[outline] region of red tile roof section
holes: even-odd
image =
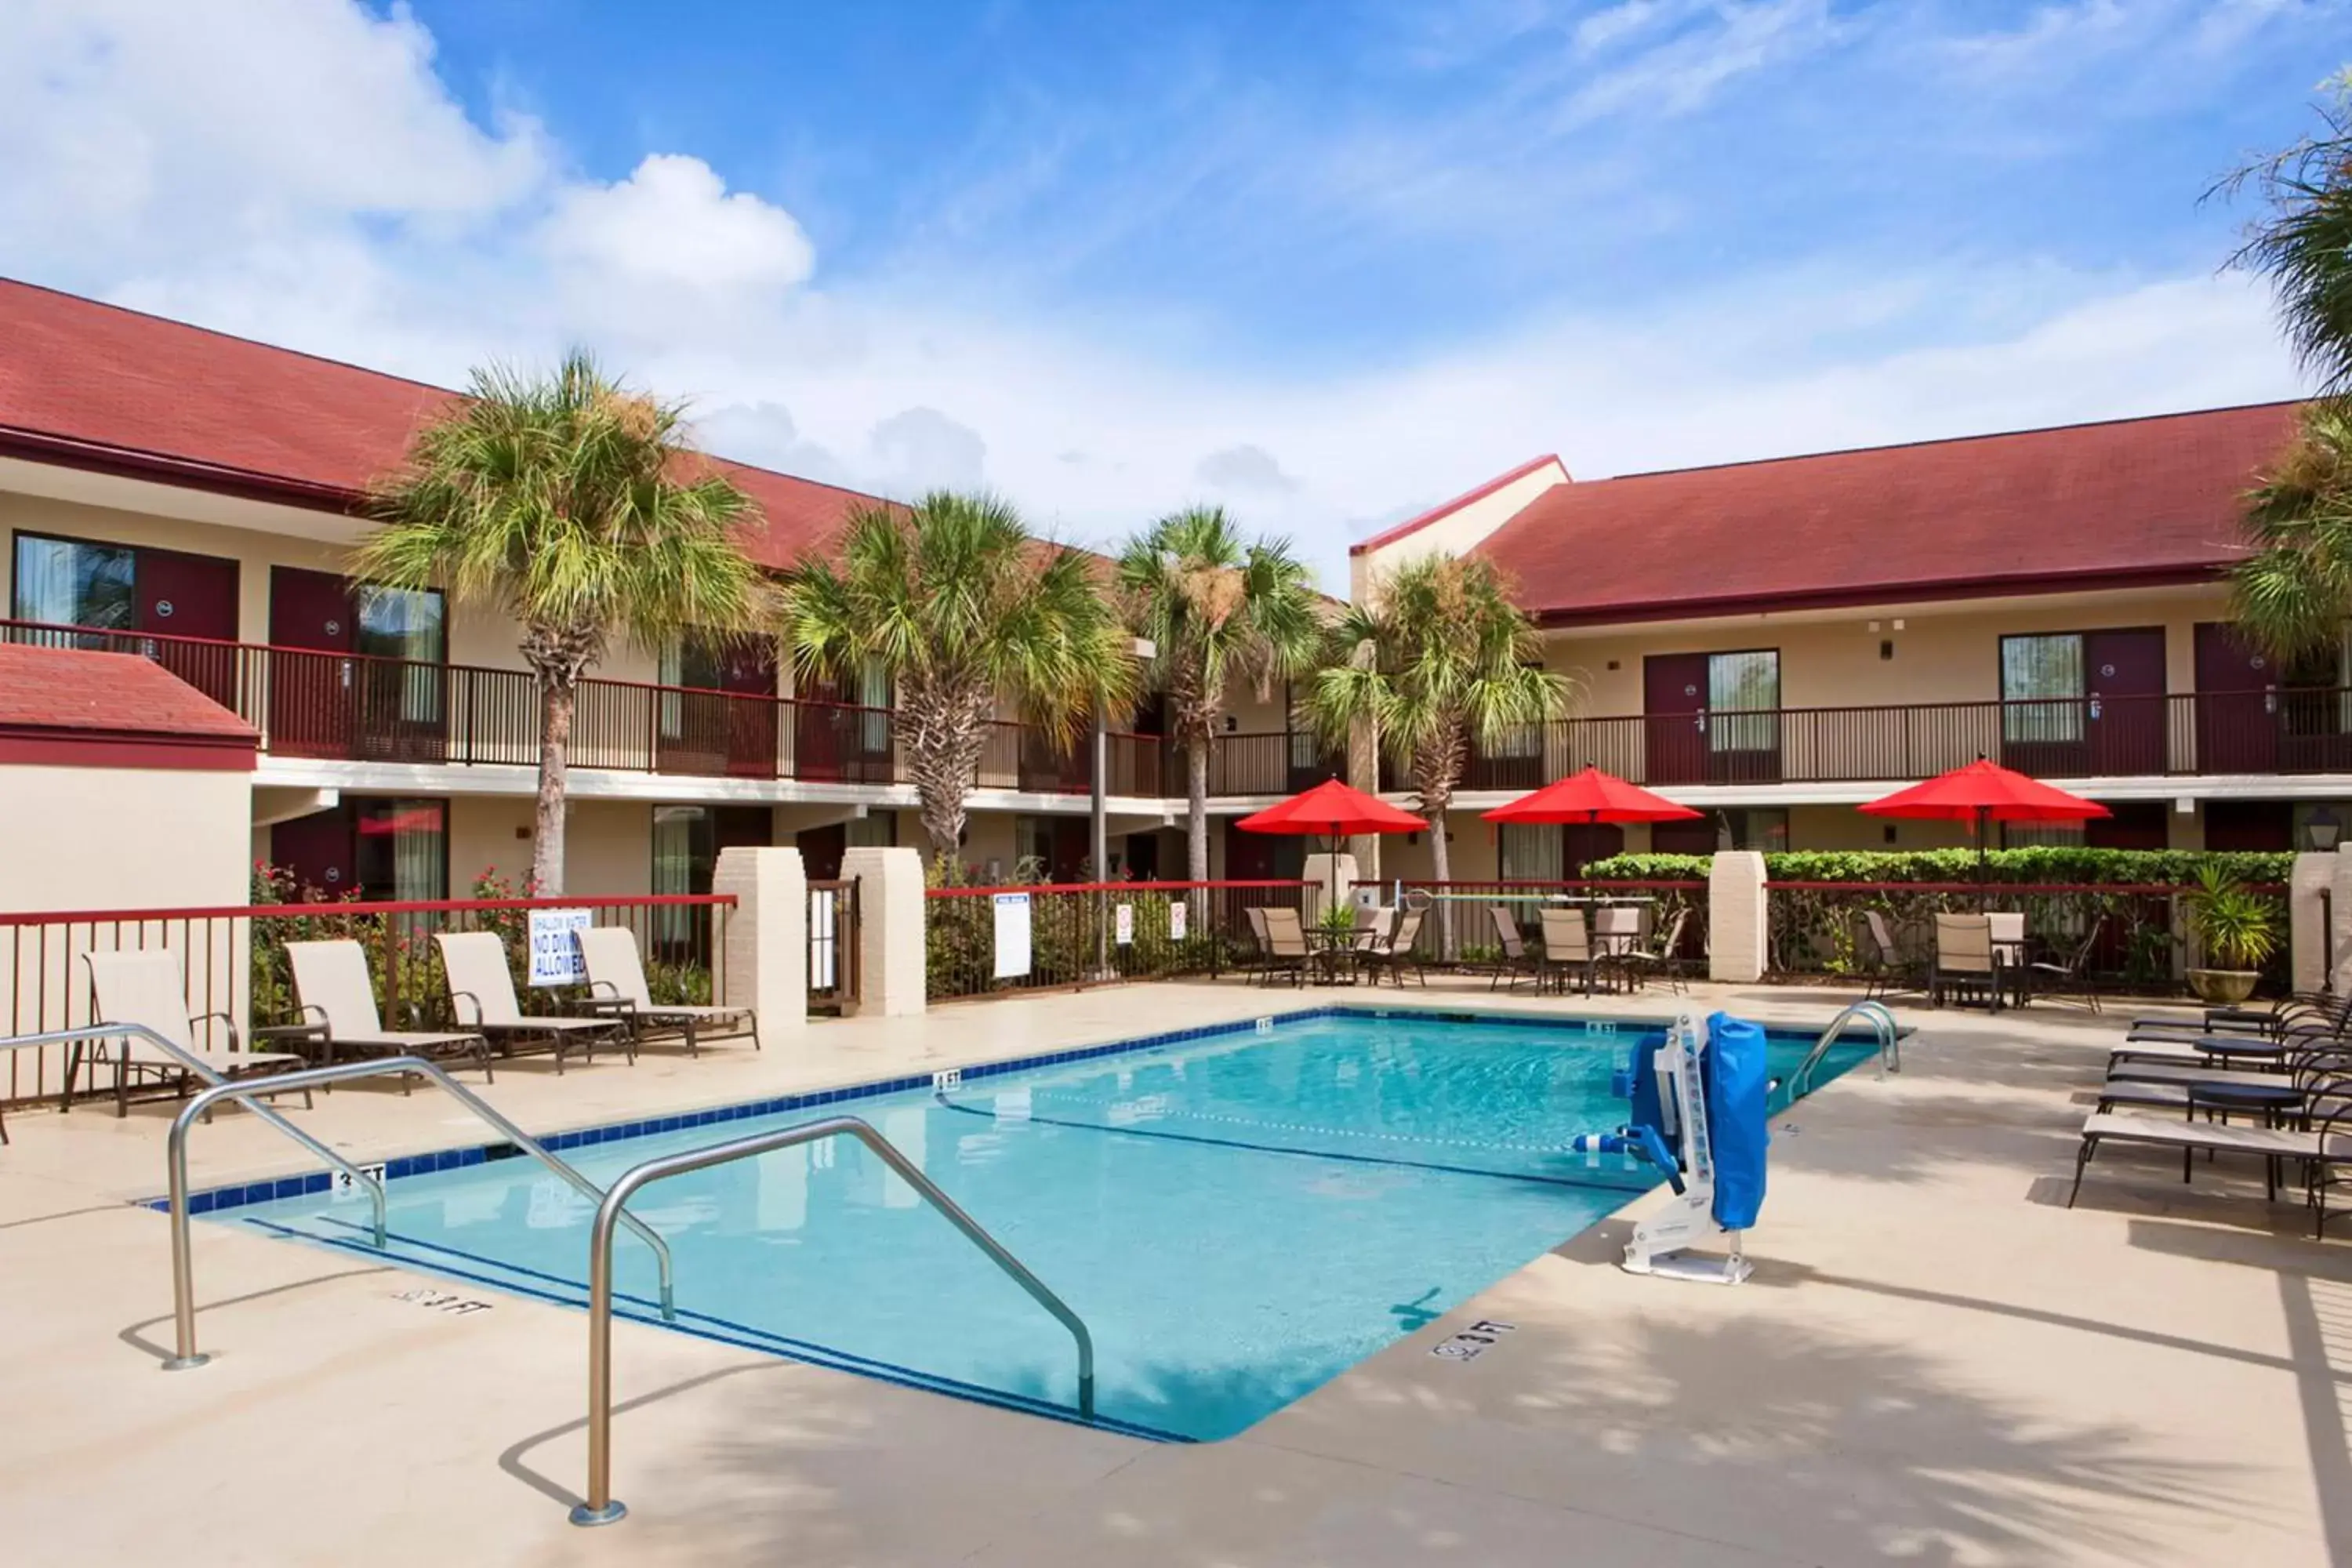
[[[1558,465],[1565,476],[1568,469],[1556,454],[1548,454],[1530,460],[1479,486],[1350,546],[1349,554],[1357,555],[1382,548],[1546,467]]]
[[[251,771],[256,764],[259,735],[246,721],[152,661],[131,655],[0,644],[0,764]]]
[[[1514,576],[1521,602],[1551,624],[1593,623],[2185,581],[2210,576],[2242,555],[2237,525],[2243,494],[2292,438],[2298,404],[2281,403],[1561,484],[1541,494],[1475,548]]]
[[[348,510],[370,483],[396,468],[417,426],[457,395],[452,391],[210,331],[9,279],[0,280],[0,454],[121,473],[298,505]],[[766,526],[751,546],[754,557],[772,566],[787,565],[804,547],[830,537],[848,512],[877,498],[744,465],[720,464],[760,505]]]

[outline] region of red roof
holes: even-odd
[[[252,768],[259,737],[252,725],[154,662],[133,655],[0,644],[0,762],[102,765]]]
[[[1513,576],[1520,602],[1547,621],[1585,623],[2200,580],[2239,559],[2242,497],[2293,437],[2298,404],[2282,403],[1559,484],[1541,494],[1475,548]]]
[[[13,280],[0,280],[0,454],[121,473],[299,505],[348,510],[370,483],[397,468],[418,425],[458,395],[446,389],[253,342]],[[808,544],[828,536],[848,512],[877,498],[762,469],[722,462],[730,476],[759,504],[767,523],[751,553],[768,565],[786,565]]]
[[[1379,550],[1548,466],[1559,466],[1565,476],[1568,469],[1556,454],[1548,454],[1529,460],[1476,487],[1349,546],[1349,554],[1355,555]]]

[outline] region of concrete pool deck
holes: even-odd
[[[2088,1089],[2121,1023],[2053,1005],[1992,1018],[1897,1005],[1912,1036],[1899,1078],[1851,1073],[1777,1121],[1769,1200],[1749,1246],[1756,1279],[1729,1290],[1627,1277],[1612,1266],[1629,1223],[1606,1220],[1229,1442],[1157,1446],[770,1358],[625,1321],[616,1326],[615,1490],[632,1516],[603,1531],[565,1524],[583,1471],[584,1323],[579,1313],[206,1225],[195,1230],[200,1335],[213,1365],[166,1376],[171,1308],[165,1221],[122,1201],[161,1190],[165,1106],[15,1113],[0,1160],[0,1551],[11,1563],[635,1563],[1323,1565],[1560,1563],[2314,1564],[2352,1560],[2352,1456],[2342,1398],[2352,1380],[2352,1242],[2313,1243],[2300,1205],[2263,1204],[2258,1173],[2200,1165],[2189,1188],[2168,1158],[2103,1153],[2074,1211],[2062,1206]],[[1125,987],[815,1025],[755,1055],[741,1044],[583,1068],[503,1068],[488,1098],[534,1132],[1081,1045],[1369,995],[1225,985]],[[366,1158],[482,1141],[477,1122],[437,1095],[343,1089],[293,1115],[305,1128]],[[193,1139],[197,1185],[303,1169],[299,1149],[232,1111]],[[1836,993],[1703,986],[1693,1002],[1772,1021],[1826,1021]],[[1433,985],[1427,1003],[1657,1016],[1675,998],[1539,1001]],[[1481,1318],[1517,1325],[1475,1362],[1433,1357],[1431,1348]],[[453,1314],[420,1296],[490,1301]]]

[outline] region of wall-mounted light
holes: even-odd
[[[2323,805],[2312,811],[2305,823],[2305,833],[2313,849],[2323,853],[2332,851],[2336,846],[2342,831],[2342,823],[2328,806]]]

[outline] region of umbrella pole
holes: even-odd
[[[1988,840],[1990,823],[1990,808],[1979,805],[1977,809],[1978,871],[1977,879],[1979,890],[1979,913],[1984,912],[1989,905],[1989,889]]]

